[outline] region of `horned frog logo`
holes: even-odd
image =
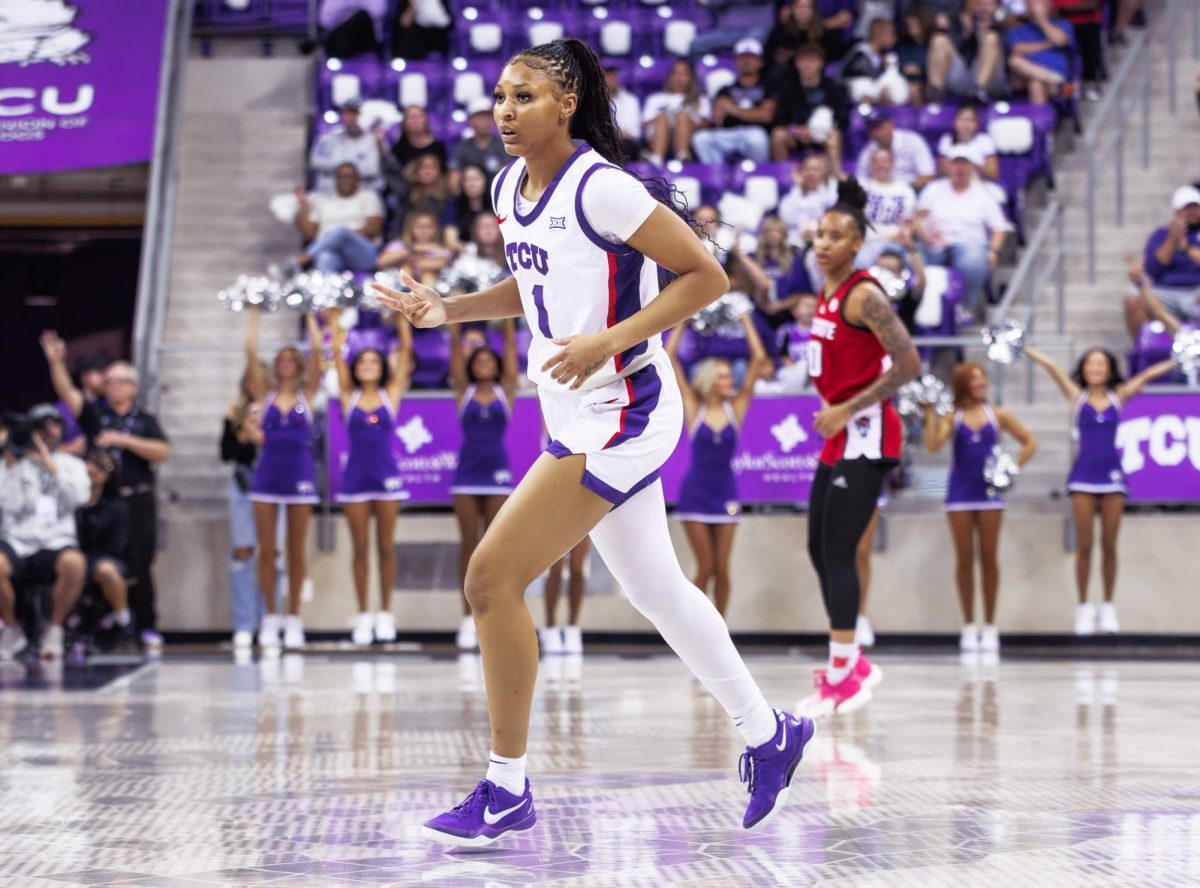
[[[92,34],[73,26],[80,9],[61,0],[4,0],[0,5],[0,64],[17,64],[23,67],[40,62],[48,62],[61,66],[86,63],[92,59],[83,49],[92,40]]]
[[[425,425],[421,416],[417,415],[396,430],[396,434],[402,441],[408,454],[413,454],[423,446],[433,441],[433,436]]]
[[[799,422],[795,414],[789,414],[785,419],[771,427],[771,432],[780,445],[784,453],[790,453],[798,444],[808,441],[808,435]]]

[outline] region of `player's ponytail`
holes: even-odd
[[[829,212],[839,212],[850,216],[861,236],[865,236],[869,227],[865,214],[868,198],[867,194],[861,185],[855,177],[848,177],[838,182],[837,193],[837,201]]]

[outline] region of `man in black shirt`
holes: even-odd
[[[115,463],[117,475],[117,495],[125,502],[129,512],[129,539],[124,559],[134,581],[130,602],[135,622],[145,646],[152,651],[161,647],[162,639],[157,630],[156,599],[152,569],[156,548],[157,516],[154,467],[170,458],[171,448],[154,415],[142,411],[135,406],[138,384],[137,373],[131,364],[120,360],[111,364],[105,374],[105,401],[87,401],[72,382],[65,363],[66,351],[62,341],[56,337],[44,337],[44,346],[56,394],[75,415],[91,447],[106,451]]]
[[[848,126],[850,107],[846,92],[842,84],[824,75],[825,53],[819,45],[807,44],[799,50],[793,62],[775,71],[767,93],[776,99],[776,112],[771,137],[773,161],[787,161],[792,151],[807,148],[825,150],[827,142],[833,141],[838,148],[836,155],[840,157],[841,134]],[[824,133],[813,113],[819,108],[827,108],[832,117],[833,128]]]
[[[735,154],[756,162],[766,162],[769,154],[768,128],[774,119],[776,106],[775,99],[767,95],[763,72],[762,44],[754,38],[744,38],[735,45],[736,81],[718,92],[713,102],[712,115],[716,127],[700,130],[693,136],[693,147],[699,160],[705,163],[723,163]]]

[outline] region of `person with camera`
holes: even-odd
[[[105,370],[103,399],[89,401],[73,383],[66,366],[66,346],[54,331],[47,331],[40,337],[55,392],[77,418],[92,448],[104,449],[114,459],[117,475],[117,493],[126,503],[129,513],[129,540],[124,559],[132,579],[130,603],[143,646],[152,653],[162,648],[162,637],[157,630],[156,596],[152,568],[157,539],[157,503],[155,489],[155,467],[170,458],[171,448],[155,416],[136,407],[138,380],[136,369],[126,361],[115,361]]]
[[[74,511],[88,500],[90,484],[82,461],[73,455],[55,452],[62,425],[62,417],[53,405],[42,404],[27,413],[6,417],[3,458],[0,462],[0,615],[5,625],[0,634],[0,660],[15,657],[27,646],[27,639],[16,618],[16,587],[29,583],[52,584],[52,608],[48,625],[42,635],[40,653],[44,659],[62,658],[64,645],[63,623],[77,601],[84,584],[86,561],[79,550]]]

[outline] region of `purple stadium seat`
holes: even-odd
[[[318,104],[321,111],[334,110],[347,99],[356,95],[364,99],[382,97],[381,89],[384,78],[383,69],[376,58],[363,57],[349,60],[329,59],[320,68],[318,78]]]
[[[250,0],[243,9],[236,9],[224,0],[195,0],[193,24],[195,32],[202,34],[264,34],[295,35],[308,33],[310,13],[308,0]]]
[[[583,23],[579,14],[572,9],[545,9],[535,5],[524,13],[521,30],[514,35],[516,42],[510,49],[515,52],[525,48],[565,37],[569,37],[582,32]]]
[[[445,62],[440,60],[408,60],[395,58],[383,72],[381,87],[381,97],[394,102],[401,108],[410,104],[417,104],[432,110],[444,108],[450,81],[448,75],[452,73]],[[423,92],[425,98],[424,102],[419,101]]]
[[[1153,364],[1171,357],[1173,338],[1160,321],[1151,321],[1142,325],[1137,336],[1134,349],[1128,354],[1130,375],[1140,372]]]
[[[627,86],[643,101],[652,93],[662,89],[674,59],[644,55],[637,60],[636,66],[627,74]]]
[[[449,366],[450,348],[447,330],[441,328],[413,330],[413,344],[415,363],[412,379],[414,388],[445,388]]]
[[[717,204],[722,194],[729,186],[729,177],[727,168],[723,165],[712,165],[700,163],[681,163],[673,161],[668,164],[664,175],[667,180],[680,186],[685,192],[689,192],[690,180],[697,182],[701,190],[700,202]],[[692,193],[687,193],[689,209],[694,211],[700,204]]]
[[[915,128],[918,133],[928,142],[935,152],[937,144],[941,136],[953,132],[953,120],[958,106],[945,104],[930,104],[919,110],[917,117]]]
[[[386,355],[390,349],[388,330],[383,327],[355,327],[348,332],[345,345],[345,356],[350,360],[365,349],[374,349]]]
[[[458,56],[473,59],[503,59],[507,57],[511,34],[512,14],[493,10],[485,10],[472,7],[470,11],[464,10],[464,21],[459,22],[455,30],[455,52]]]

